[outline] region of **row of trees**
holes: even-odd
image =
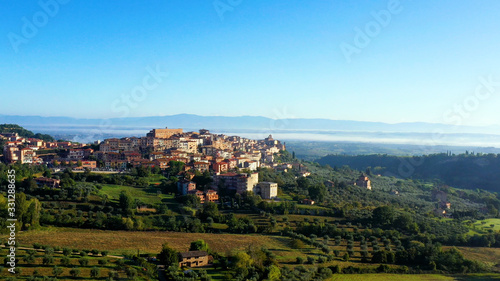
[[[9,206],[7,198],[0,194],[0,226],[3,232],[6,228],[7,223],[6,218],[13,218],[17,219],[16,227],[21,230],[25,230],[38,227],[40,223],[40,218],[41,204],[35,197],[27,201],[26,196],[23,192],[15,194],[14,206],[10,205]]]
[[[246,251],[234,251],[230,256],[226,257],[221,256],[217,253],[211,250],[205,241],[198,240],[191,243],[189,251],[205,251],[214,257],[214,266],[218,267],[222,270],[228,271],[224,277],[228,280],[266,280],[275,281],[280,280],[281,274],[280,268],[277,265],[276,257],[268,250],[264,248],[249,247]],[[166,266],[166,275],[169,280],[184,280],[184,275],[178,267],[179,261],[179,252],[172,248],[168,244],[164,244],[161,251],[158,256],[160,262]],[[201,280],[210,280],[205,274],[201,273]]]
[[[364,170],[371,167],[384,167],[377,172],[404,178],[417,178],[425,180],[430,180],[439,179],[448,185],[463,188],[469,188],[473,189],[480,188],[492,191],[500,191],[498,184],[500,177],[495,171],[500,164],[500,157],[496,154],[482,154],[466,153],[457,155],[445,153],[427,155],[408,157],[372,154],[370,155],[358,155],[354,156],[346,155],[328,155],[317,160],[317,162],[323,165],[338,166],[349,165],[352,169]],[[500,209],[500,203],[497,203],[497,209]]]

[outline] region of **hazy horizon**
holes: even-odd
[[[293,118],[317,118],[382,122],[388,123],[421,122],[479,126],[500,124],[497,109],[500,101],[497,96],[500,78],[498,70],[500,37],[495,36],[499,22],[497,13],[500,3],[495,1],[468,2],[444,1],[315,1],[306,3],[299,1],[252,1],[219,1],[196,4],[183,1],[130,1],[119,5],[98,1],[60,1],[50,7],[36,2],[4,2],[6,12],[0,20],[0,33],[4,35],[0,45],[0,58],[5,65],[0,70],[0,82],[3,86],[0,109],[3,114],[108,118],[169,115],[187,112],[207,116],[263,116],[274,119]],[[16,106],[20,100],[28,101],[22,107]]]

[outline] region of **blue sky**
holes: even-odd
[[[82,118],[170,115],[182,113],[228,116],[255,115],[276,118],[320,118],[390,122],[427,122],[474,125],[500,124],[500,78],[500,32],[500,1],[330,1],[324,0],[310,1],[288,0],[270,1],[250,0],[184,1],[120,1],[119,5],[109,1],[71,1],[41,0],[51,4],[47,13],[37,1],[3,1],[0,15],[0,114],[16,115],[67,116]],[[367,44],[356,44],[357,29],[370,38]],[[376,22],[373,12],[390,16],[383,24]],[[355,47],[357,51],[347,58],[341,46]],[[27,26],[33,24],[36,32],[26,32]],[[151,77],[151,71],[160,72],[161,76]],[[483,86],[485,80],[490,82],[488,87]]]

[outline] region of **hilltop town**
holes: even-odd
[[[69,141],[45,141],[34,138],[24,138],[15,133],[1,133],[0,137],[6,141],[3,149],[4,155],[4,161],[8,164],[15,163],[41,165],[48,165],[55,173],[69,167],[75,172],[87,170],[94,172],[125,172],[135,167],[146,167],[165,170],[173,163],[182,162],[181,180],[177,183],[179,195],[193,194],[198,196],[203,204],[205,200],[214,202],[218,200],[217,189],[221,185],[240,194],[249,191],[259,195],[264,199],[271,199],[277,196],[278,184],[271,182],[258,182],[257,168],[271,168],[281,170],[291,168],[292,164],[274,162],[275,155],[286,150],[285,144],[275,139],[270,135],[262,140],[253,140],[237,136],[229,136],[222,134],[213,134],[204,128],[196,132],[185,132],[181,129],[153,129],[143,137],[113,138],[91,144],[73,143]],[[203,192],[197,189],[195,183],[191,181],[197,172],[212,175],[212,188]],[[40,186],[59,187],[60,179],[40,177],[35,179]],[[303,176],[310,174],[304,171]]]
[[[317,280],[327,280],[333,273],[454,273],[496,271],[495,266],[468,260],[458,251],[434,245],[481,247],[486,251],[499,246],[500,232],[496,231],[500,201],[496,195],[483,190],[461,190],[435,182],[381,175],[382,166],[356,170],[345,164],[331,165],[299,159],[287,150],[286,144],[269,136],[260,140],[212,133],[205,129],[194,132],[168,128],[153,129],[141,137],[112,138],[86,144],[57,140],[47,135],[35,134],[16,125],[6,124],[7,132],[0,132],[0,143],[3,147],[0,180],[2,186],[16,186],[14,203],[18,209],[19,252],[28,257],[17,264],[22,269],[17,276],[35,276],[55,262],[50,260],[55,256],[61,261],[51,275],[72,279],[92,280],[105,274],[116,280],[138,276],[146,281],[163,277],[167,280],[222,280],[245,280],[258,275],[254,280],[270,280],[269,276],[278,275],[273,280],[304,280],[305,271]],[[2,190],[0,203],[9,201],[10,191]],[[7,204],[0,204],[0,214],[7,214]],[[6,216],[0,216],[0,225],[7,226]],[[15,181],[11,180],[9,171],[15,171]],[[106,257],[108,251],[112,251],[113,257]],[[426,260],[431,255],[433,264]]]

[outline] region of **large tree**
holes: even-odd
[[[40,215],[41,209],[41,205],[37,198],[33,198],[32,200],[28,201],[30,203],[27,211],[25,216],[25,220],[24,223],[26,227],[35,227],[39,226]]]
[[[133,199],[129,193],[125,191],[123,191],[120,193],[119,200],[119,205],[122,210],[123,214],[129,215],[131,213],[130,209],[133,208],[134,201],[133,200]]]
[[[373,210],[373,215],[372,217],[374,222],[379,224],[382,225],[389,225],[393,223],[395,218],[395,212],[393,207],[389,206],[381,206]]]
[[[219,212],[217,204],[212,202],[209,202],[205,203],[201,212],[199,215],[200,219],[205,220],[210,217],[213,219],[218,219],[220,216],[220,212]]]
[[[204,240],[200,239],[199,240],[192,242],[191,241],[190,249],[188,250],[193,251],[208,251],[209,249],[208,245]]]
[[[205,187],[209,186],[212,182],[212,177],[208,171],[201,173],[198,171],[196,171],[196,176],[191,180],[196,183],[196,185],[199,190],[203,190]]]
[[[171,176],[174,176],[184,170],[185,163],[178,161],[170,161],[166,170],[167,174]]]
[[[162,249],[158,257],[161,263],[168,267],[168,266],[173,265],[177,265],[179,261],[178,252],[173,249],[174,248],[169,247],[167,243],[166,243],[162,245]]]
[[[325,185],[322,182],[321,184],[312,186],[308,188],[308,190],[309,194],[312,199],[320,202],[324,200],[326,196],[327,192]]]

